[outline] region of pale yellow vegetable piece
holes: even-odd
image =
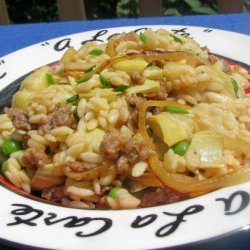
[[[28,107],[31,101],[31,97],[32,93],[28,91],[22,90],[24,91],[20,91],[16,92],[12,99],[12,107],[17,108],[24,110]]]
[[[69,62],[73,60],[77,52],[74,48],[70,47],[72,48],[70,48],[65,52],[60,60],[60,63]]]
[[[193,138],[191,143],[186,153],[185,158],[186,156],[187,165],[189,169],[194,170],[197,168],[215,168],[224,167],[223,160],[223,139],[220,135],[214,134],[196,133]]]
[[[157,81],[146,79],[144,83],[142,85],[138,85],[130,87],[124,91],[127,93],[125,94],[129,95],[139,93],[149,93],[157,91],[161,90],[160,89],[160,83]]]
[[[229,76],[229,75],[218,69],[216,66],[212,65],[211,67],[217,75],[219,78],[223,80],[221,86],[219,86],[223,89],[217,90],[212,89],[212,91],[221,93],[232,98],[236,98],[236,93],[235,93],[233,85]],[[209,85],[208,88],[209,90]]]
[[[118,96],[121,93],[119,92],[114,92],[113,89],[109,88],[105,89],[93,89],[85,93],[81,93],[80,95],[80,99],[84,98],[85,99],[89,99],[96,95],[98,91],[99,96],[106,99],[111,102],[117,100]]]
[[[177,143],[178,142],[185,140],[187,138],[187,134],[183,126],[175,120],[169,114],[165,113],[161,113],[161,114],[154,115],[150,117],[149,117],[148,121],[150,126],[155,134],[166,143],[169,147]]]
[[[24,89],[29,91],[40,92],[46,89],[49,85],[46,75],[47,73],[51,73],[51,68],[47,66],[43,66],[35,71],[24,79],[21,85],[21,90],[25,90]]]
[[[134,58],[136,59],[129,59],[120,61],[114,64],[113,63],[113,68],[117,70],[124,71],[128,73],[129,74],[131,74],[132,71],[135,71],[139,73],[139,74],[142,73],[147,66],[148,64],[144,59],[138,58]]]

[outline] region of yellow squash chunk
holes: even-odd
[[[139,93],[149,93],[157,91],[161,90],[160,89],[160,83],[157,81],[146,79],[143,85],[138,85],[130,87],[125,91],[127,95],[129,95]]]
[[[185,140],[187,138],[187,134],[185,130],[177,121],[172,118],[171,119],[171,115],[164,113],[162,113],[149,117],[148,121],[150,126],[155,134],[166,143],[169,147],[177,143],[178,142]]]
[[[51,73],[51,71],[50,67],[46,66],[43,66],[35,71],[24,79],[21,85],[21,88],[19,89],[23,90],[24,89],[29,91],[40,92],[46,89],[49,85],[46,75],[47,73]]]
[[[129,59],[120,61],[114,64],[113,65],[112,67],[117,70],[124,71],[128,73],[129,74],[133,71],[135,71],[139,73],[139,74],[142,73],[147,66],[148,64],[145,60],[138,58],[134,58],[136,59]]]
[[[31,101],[31,97],[32,93],[28,91],[26,91],[22,90],[24,91],[19,91],[13,96],[12,101],[12,107],[17,108],[24,110],[28,107]]]
[[[206,168],[213,167],[211,168],[218,167],[223,167],[223,139],[221,136],[214,134],[196,133],[198,134],[195,134],[189,147],[186,153],[186,158],[188,167],[193,170],[197,168]]]

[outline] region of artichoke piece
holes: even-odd
[[[46,89],[49,85],[48,78],[47,80],[46,74],[51,73],[51,68],[47,66],[44,66],[36,70],[31,74],[24,79],[21,85],[21,90],[25,90],[24,89],[29,91],[40,92]]]
[[[148,122],[154,133],[170,147],[178,142],[185,140],[187,138],[187,134],[184,128],[179,122],[172,118],[170,114],[164,113],[159,113],[161,114],[154,115],[150,117],[149,116]]]
[[[124,71],[128,73],[129,74],[131,74],[132,71],[135,71],[139,73],[139,74],[142,73],[147,66],[148,64],[144,59],[138,58],[134,58],[136,59],[126,59],[118,62],[114,64],[113,65],[112,67],[117,70]]]
[[[224,167],[223,160],[223,139],[220,135],[215,134],[200,132],[202,133],[196,133],[193,138],[191,143],[186,153],[186,158],[189,169],[194,170],[197,168],[213,168]]]
[[[25,110],[29,105],[31,101],[31,97],[32,93],[28,91],[23,90],[21,91],[16,92],[12,99],[12,107],[17,108],[23,110]]]
[[[126,94],[129,95],[140,93],[149,93],[157,91],[161,90],[160,89],[160,83],[157,81],[146,79],[144,83],[142,85],[138,85],[127,88],[125,91]]]

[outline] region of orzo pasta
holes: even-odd
[[[245,68],[232,64],[209,53],[208,49],[200,46],[193,40],[173,34],[163,29],[154,31],[148,28],[144,33],[129,32],[112,37],[107,43],[88,42],[76,50],[70,47],[56,65],[46,66],[37,69],[22,81],[19,91],[13,96],[12,106],[4,109],[4,113],[0,115],[0,140],[2,167],[2,173],[12,184],[28,193],[34,193],[45,199],[67,206],[92,209],[96,208],[125,209],[152,206],[176,202],[206,193],[227,186],[250,181],[250,95],[245,92],[249,85],[249,74]]]

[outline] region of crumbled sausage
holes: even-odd
[[[30,130],[31,130],[31,126],[28,121],[29,118],[27,113],[24,111],[20,109],[16,108],[4,108],[4,113],[6,113],[10,119],[11,119],[13,124],[15,128],[27,131]]]
[[[52,186],[54,187],[44,189],[41,196],[47,200],[54,202],[61,202],[64,197],[66,197],[66,195],[64,193],[64,186]]]
[[[108,159],[116,161],[117,168],[118,172],[128,171],[131,166],[137,162],[142,160],[146,161],[152,153],[152,150],[146,145],[142,139],[138,139],[127,137],[126,135],[122,134],[116,130],[112,129],[105,136],[101,144],[101,154],[103,155],[104,159]]]
[[[174,203],[183,200],[187,199],[189,197],[186,195],[166,188],[164,189],[157,189],[152,191],[146,192],[144,194],[141,199],[141,202],[140,207],[149,207],[156,206],[160,205]]]
[[[42,167],[47,164],[51,162],[51,161],[50,157],[46,154],[44,149],[41,147],[35,147],[33,148],[29,148],[27,149],[22,157],[22,160],[23,164],[27,167],[34,168],[38,168]]]
[[[132,71],[131,74],[131,79],[132,83],[137,84],[143,84],[145,80],[145,78],[140,75],[137,71]]]
[[[52,129],[61,126],[68,126],[70,127],[73,123],[74,120],[72,116],[71,106],[70,104],[66,104],[62,103],[58,105],[50,112],[49,112],[48,116],[44,119],[42,121],[38,128],[38,129],[43,131],[43,132],[47,133]]]
[[[91,169],[98,166],[97,165],[97,164],[85,162],[85,161],[70,161],[65,163],[65,167],[66,171],[81,172],[83,172],[87,170]]]

